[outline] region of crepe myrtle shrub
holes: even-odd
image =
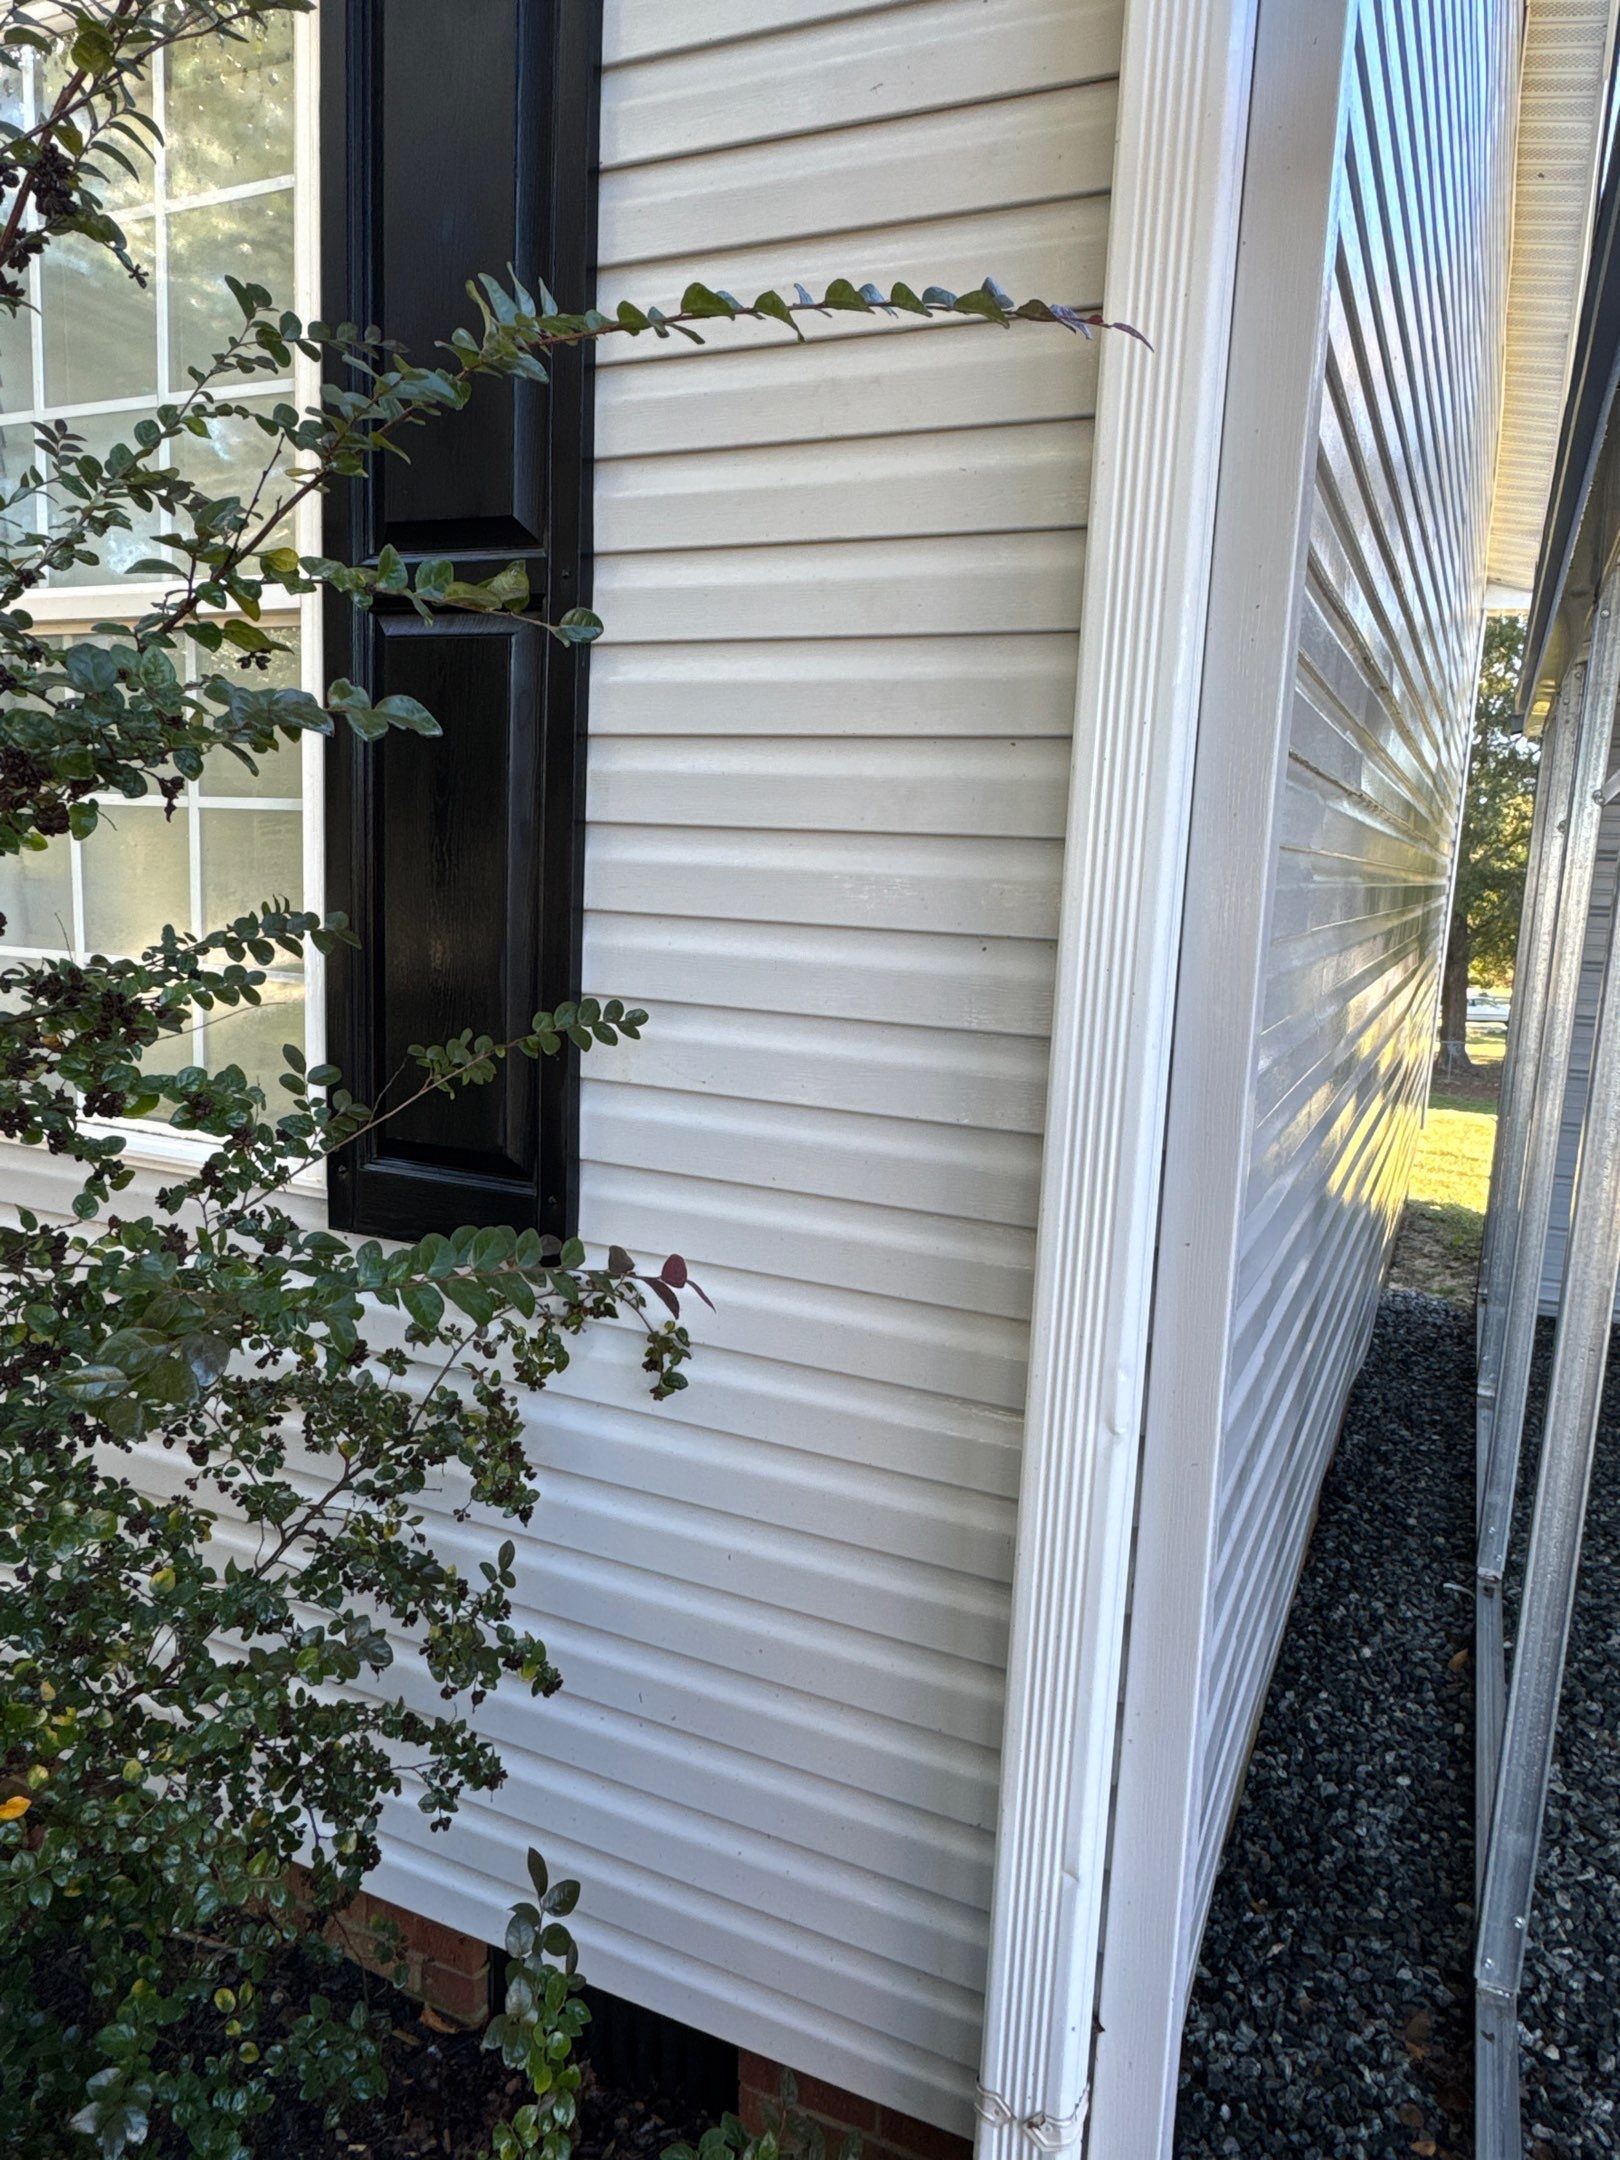
[[[337,2115],[381,2092],[380,2060],[367,2014],[288,1994],[288,1950],[318,1947],[375,1862],[384,1803],[412,1797],[436,1829],[503,1772],[472,1714],[498,1684],[551,1694],[560,1677],[523,1620],[508,1521],[527,1525],[538,1498],[524,1449],[524,1400],[566,1366],[575,1337],[600,1321],[627,1323],[655,1399],[685,1386],[687,1269],[493,1226],[386,1247],[313,1228],[289,1187],[424,1097],[489,1084],[507,1059],[565,1056],[638,1036],[647,1014],[615,998],[573,997],[508,1041],[474,1031],[418,1047],[370,1105],[289,1043],[272,1098],[228,1061],[155,1073],[172,1039],[260,1003],[268,969],[354,940],[348,923],[275,896],[202,936],[169,928],[138,957],[0,960],[0,1136],[51,1155],[64,1179],[60,1212],[13,1210],[0,1230],[0,2145],[40,2155],[149,2151],[221,2160],[276,2147],[270,2111],[289,2090]],[[445,561],[344,563],[295,549],[292,512],[464,407],[480,376],[546,381],[548,354],[618,336],[695,339],[713,322],[747,318],[801,335],[806,314],[885,313],[1092,326],[1098,318],[1000,292],[832,285],[742,301],[694,283],[676,306],[570,312],[510,274],[474,279],[472,322],[417,359],[367,327],[301,321],[258,286],[227,280],[241,320],[207,367],[103,455],[58,422],[37,427],[30,467],[0,494],[0,855],[98,846],[119,802],[155,796],[171,809],[208,757],[255,761],[310,732],[438,734],[422,704],[336,680],[319,696],[266,681],[280,646],[264,612],[325,588],[366,610],[380,594],[417,610],[532,615],[522,568],[467,582]],[[68,234],[142,277],[104,195],[119,170],[141,170],[157,138],[140,86],[157,52],[196,37],[244,38],[305,0],[56,0],[0,10],[0,56],[41,67],[48,100],[31,127],[0,129],[0,309],[25,309],[27,263]],[[500,2131],[501,2152],[567,2148],[584,2012],[562,1916],[578,1892],[538,1872],[535,1905],[514,1919],[507,2001],[492,2042],[528,2067],[537,2097]],[[55,575],[99,564],[109,534],[154,531],[136,575],[161,598],[64,640],[42,634],[29,598]],[[260,431],[264,470],[247,492],[212,498],[184,474],[184,445],[224,421]],[[198,1143],[193,1162],[137,1198],[120,1121],[159,1116]],[[297,355],[319,365],[324,388],[312,406],[246,404],[258,382],[291,374]],[[580,608],[545,626],[564,645],[594,640],[602,625]],[[454,1537],[426,1534],[428,1496]]]

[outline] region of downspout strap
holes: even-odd
[[[1089,2100],[1089,2086],[1067,2115],[1057,2119],[1039,2111],[1021,2119],[1001,2096],[978,2083],[975,2089],[975,2108],[981,2119],[995,2129],[1014,2129],[1026,2137],[1041,2152],[1058,2153],[1077,2139],[1085,2121]]]

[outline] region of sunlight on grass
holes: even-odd
[[[1472,1299],[1482,1237],[1497,1114],[1496,1090],[1503,1051],[1501,1034],[1475,1038],[1471,1030],[1468,1054],[1480,1070],[1477,1081],[1435,1087],[1414,1165],[1407,1208],[1391,1270],[1391,1281],[1465,1303]]]

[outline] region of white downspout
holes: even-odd
[[[1127,0],[1105,311],[1136,326],[1155,344],[1108,338],[1102,357],[1061,914],[979,2110],[981,2160],[1025,2160],[1083,2137],[1165,1121],[1165,1105],[1257,0]]]

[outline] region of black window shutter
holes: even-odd
[[[325,677],[346,675],[376,698],[398,691],[420,698],[443,724],[439,740],[394,733],[370,746],[339,729],[327,760],[327,905],[347,911],[362,944],[329,962],[329,1053],[359,1100],[384,1106],[412,1092],[421,1075],[404,1062],[409,1044],[441,1041],[467,1027],[506,1041],[578,989],[586,660],[530,621],[445,614],[424,625],[407,606],[383,602],[366,614],[330,598],[325,617]],[[600,0],[327,0],[321,9],[323,315],[375,326],[424,358],[458,325],[477,326],[464,282],[481,269],[549,285],[565,308],[589,302],[594,266]],[[467,409],[405,436],[410,463],[387,456],[328,501],[326,551],[362,563],[391,543],[408,562],[445,555],[469,578],[521,561],[529,574],[535,617],[555,617],[588,599],[590,528],[590,382],[586,355],[558,354],[549,386],[481,380]],[[331,1167],[333,1226],[403,1238],[474,1222],[572,1234],[577,1170],[577,1055],[568,1051],[538,1064],[516,1057],[489,1086],[424,1099],[342,1154]]]

